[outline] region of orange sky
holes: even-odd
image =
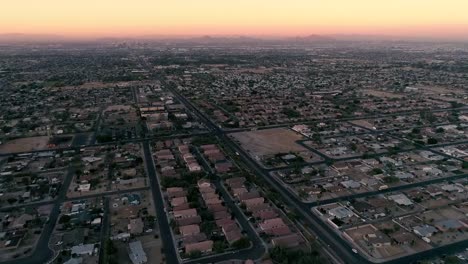
[[[8,1],[4,0],[0,6],[0,33],[15,33],[56,34],[70,36],[130,36],[153,35],[198,35],[202,34],[221,35],[297,35],[320,34],[368,34],[447,37],[466,37],[468,30],[468,0],[286,0],[131,0],[20,0]]]

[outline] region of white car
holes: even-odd
[[[352,251],[357,254],[358,253],[357,249],[353,248]]]

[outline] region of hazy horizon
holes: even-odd
[[[391,1],[359,0],[352,1],[340,0],[319,1],[313,0],[270,1],[262,0],[254,1],[240,0],[231,2],[210,0],[188,1],[177,0],[163,1],[142,0],[137,2],[118,0],[85,1],[74,2],[54,0],[35,1],[31,0],[18,1],[3,3],[0,21],[0,34],[54,35],[69,39],[122,38],[139,38],[147,36],[181,37],[210,35],[217,36],[291,37],[314,35],[367,35],[404,38],[419,38],[449,40],[467,40],[468,20],[466,13],[468,2],[464,0],[449,0],[445,1],[433,0],[395,0]]]

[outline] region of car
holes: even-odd
[[[357,254],[358,253],[357,249],[353,248],[352,251]]]

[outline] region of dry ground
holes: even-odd
[[[363,93],[366,95],[372,95],[377,97],[388,98],[403,98],[404,96],[404,95],[392,93],[393,92],[389,92],[377,90],[366,89],[368,90],[363,90]]]
[[[370,129],[373,129],[374,125],[369,122],[369,121],[362,119],[360,120],[356,120],[350,121],[350,123],[360,126]]]
[[[27,152],[37,150],[41,150],[46,149],[49,142],[49,137],[47,136],[40,136],[36,137],[20,138],[11,140],[1,145],[0,146],[0,153],[6,153]]]
[[[275,128],[273,129],[269,129],[234,133],[230,135],[235,139],[238,140],[244,149],[245,149],[254,156],[260,156],[273,155],[279,153],[297,152],[308,151],[307,149],[297,144],[296,141],[303,139],[302,136],[288,129],[282,128]]]

